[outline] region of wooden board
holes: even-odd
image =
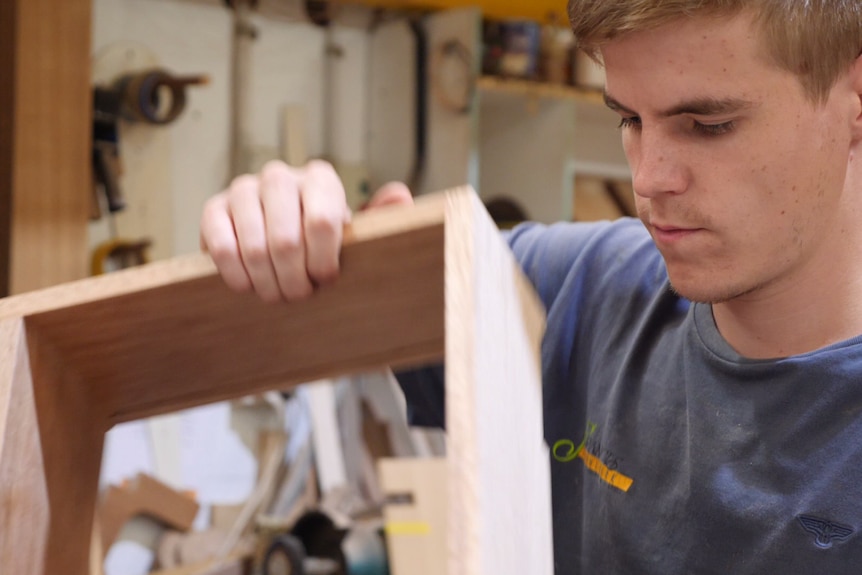
[[[5,570],[14,573],[41,573],[44,565],[45,540],[31,536],[27,529],[16,529],[15,526],[24,525],[35,528],[47,525],[50,509],[45,481],[45,470],[40,459],[40,440],[34,402],[30,368],[22,319],[0,320],[0,382],[0,429],[9,430],[4,436],[0,449],[0,507],[3,524],[0,533],[0,562]]]
[[[449,575],[500,574],[551,574],[553,570],[549,458],[542,439],[543,435],[540,344],[545,325],[540,303],[475,195],[450,195],[451,219],[446,238],[446,424],[449,437]]]
[[[87,269],[86,233],[91,193],[91,101],[89,67],[91,0],[5,0],[0,8],[0,159],[0,260],[0,294],[19,293],[84,277]]]
[[[145,515],[169,527],[182,531],[187,531],[191,529],[199,508],[198,504],[194,499],[176,491],[152,477],[145,474],[139,474],[126,485],[120,486],[109,486],[100,501],[99,516],[101,543],[103,553],[107,554],[119,535],[124,525],[133,518],[140,515]]]
[[[95,403],[109,414],[110,425],[235,397],[275,388],[290,389],[293,385],[355,369],[375,369],[391,359],[376,349],[397,350],[396,365],[440,357],[443,339],[442,316],[443,203],[438,200],[425,203],[401,217],[390,218],[385,209],[356,218],[343,253],[344,273],[337,284],[323,290],[302,305],[273,306],[262,303],[253,295],[235,295],[225,288],[207,255],[196,254],[0,301],[0,317],[27,316],[27,326],[50,340],[67,362],[92,387]],[[402,322],[407,313],[415,321],[414,329],[405,334]],[[383,236],[400,234],[402,241],[382,241]],[[303,345],[289,345],[302,333]],[[181,389],[165,383],[182,380]]]
[[[463,189],[426,197],[412,207],[392,207],[359,214],[345,233],[341,279],[302,304],[267,306],[251,295],[232,294],[219,279],[207,255],[169,260],[0,301],[0,350],[6,360],[0,373],[0,401],[17,402],[0,421],[0,500],[31,501],[34,513],[11,526],[0,524],[0,565],[22,565],[16,572],[86,574],[103,434],[114,423],[340,375],[391,366],[410,367],[446,358],[450,494],[449,575],[551,574],[550,495],[547,449],[542,440],[539,351],[543,322],[540,306],[475,193]]]
[[[392,575],[447,575],[447,483],[447,463],[445,459],[435,458],[403,458],[399,459],[383,459],[378,464],[381,485],[387,502],[384,508],[384,516],[389,564]]]

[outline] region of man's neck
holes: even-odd
[[[751,359],[767,359],[787,357],[808,353],[862,334],[862,260],[858,260],[852,268],[848,266],[840,270],[840,277],[834,277],[828,282],[800,282],[781,291],[767,295],[754,294],[728,302],[713,305],[713,314],[719,331],[728,343],[740,354]]]
[[[858,222],[862,221],[862,186],[850,187],[862,179],[855,178],[850,167],[846,189],[845,205],[840,221],[827,233],[829,238],[819,250],[819,256],[806,264],[791,277],[784,278],[780,285],[767,286],[752,293],[713,306],[713,314],[719,331],[728,343],[741,355],[754,359],[766,359],[786,357],[808,353],[862,334],[862,227]]]

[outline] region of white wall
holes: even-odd
[[[172,125],[161,129],[168,137],[158,139],[159,148],[169,147],[169,153],[140,169],[148,172],[166,170],[173,205],[150,206],[150,210],[173,221],[172,229],[156,239],[160,258],[198,250],[198,219],[205,199],[227,185],[229,158],[230,57],[232,25],[231,13],[220,1],[192,2],[177,0],[94,0],[93,56],[95,65],[112,48],[132,46],[152,55],[159,64],[174,73],[202,73],[210,77],[210,85],[189,89],[189,103],[183,115]],[[367,33],[362,26],[334,26],[331,40],[340,47],[342,56],[333,58],[332,111],[329,122],[331,150],[324,150],[325,106],[325,31],[302,20],[298,1],[280,1],[282,15],[253,16],[260,34],[252,50],[250,80],[251,108],[249,120],[250,145],[260,153],[277,155],[281,128],[281,107],[292,103],[305,110],[306,140],[309,156],[325,156],[339,163],[360,164],[365,161],[367,46]],[[109,231],[106,221],[91,225],[91,245],[107,238]],[[145,151],[129,149],[126,158],[134,165],[134,155]],[[138,130],[154,131],[154,127],[134,127]],[[137,175],[126,173],[124,178],[134,180]],[[144,192],[128,189],[130,196]],[[361,23],[353,13],[351,21]]]

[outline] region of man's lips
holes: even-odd
[[[692,227],[686,227],[667,224],[650,224],[654,232],[654,236],[656,240],[662,243],[671,243],[680,241],[697,233],[703,230],[702,228]]]

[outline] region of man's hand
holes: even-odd
[[[311,295],[315,287],[333,281],[339,273],[339,258],[344,226],[351,218],[342,183],[331,164],[314,160],[302,168],[292,168],[279,161],[268,162],[259,175],[244,175],[235,179],[228,189],[209,199],[204,209],[201,222],[201,248],[210,253],[223,279],[230,288],[236,291],[255,291],[262,300],[269,302],[300,300]],[[405,184],[392,183],[380,188],[369,203],[369,208],[395,204],[411,204],[413,199]]]

